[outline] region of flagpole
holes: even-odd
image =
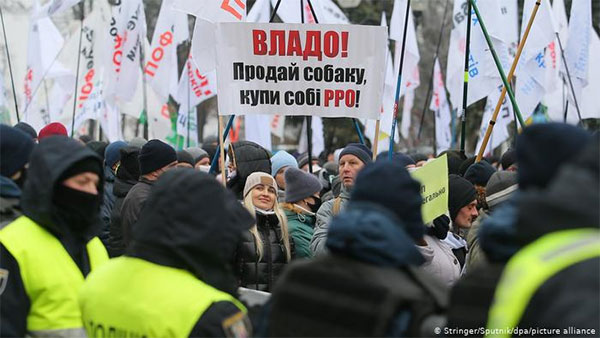
[[[563,61],[565,68],[570,88],[572,93],[575,106],[578,116],[580,122],[582,120],[578,103],[575,93],[572,81],[566,60],[565,58],[564,51],[560,37],[558,33],[559,32],[555,32],[556,36],[559,43],[559,47],[561,51],[561,57]],[[566,112],[565,114],[565,122],[566,120]]]
[[[4,38],[6,47],[7,58],[9,70],[11,81],[13,95],[15,107],[16,117],[17,115],[17,121],[20,122],[20,118],[19,114],[17,98],[13,75],[10,55],[9,48],[9,44],[7,39],[5,26],[3,16],[2,6],[0,6],[0,18],[2,23],[3,33]]]
[[[145,118],[143,122],[143,135],[145,139],[148,139],[148,111],[147,88],[147,84],[144,70],[145,62],[145,49],[144,47],[145,37],[141,37],[140,48],[140,59],[142,82],[143,106],[143,114],[145,114]]]
[[[379,137],[380,129],[380,119],[377,119],[376,122],[375,128],[374,141],[372,147],[373,161],[375,161],[377,156],[378,148]]]
[[[525,122],[521,114],[512,90],[508,82],[505,74],[499,59],[489,35],[486,28],[483,20],[476,4],[476,0],[469,0],[474,10],[489,48],[495,63],[504,85],[507,91],[515,113],[516,114],[521,127],[522,128],[526,128]]]
[[[191,116],[190,97],[190,80],[191,80],[188,75],[187,92],[187,111],[187,146],[189,149],[190,145],[190,126],[191,122],[190,120]],[[220,126],[222,123],[222,121],[220,121]],[[187,63],[188,61],[189,63],[189,57],[188,59]],[[191,49],[191,45],[190,43],[190,47]]]
[[[445,24],[446,17],[449,6],[449,0],[446,0],[445,8],[442,20],[442,23],[438,38],[436,49],[433,59],[434,60],[431,68],[432,80],[434,76],[435,61],[438,56]],[[419,128],[418,131],[417,139],[420,140],[425,115],[428,104],[430,100],[430,97],[433,86],[433,81],[430,81],[426,97],[424,106],[422,110]],[[434,145],[435,143],[435,137],[434,139]]]
[[[472,12],[471,3],[472,2],[468,1],[467,11],[468,11],[467,21],[466,40],[464,67],[463,94],[462,110],[461,119],[461,133],[460,154],[465,155],[466,128],[467,101],[468,93],[469,66],[470,46],[471,24],[471,20]]]
[[[79,5],[81,11],[80,20],[80,32],[78,48],[78,53],[76,70],[75,87],[73,102],[72,120],[71,127],[71,137],[73,137],[74,133],[75,116],[77,104],[77,99],[78,95],[77,91],[78,87],[78,83],[80,67],[81,49],[83,33],[84,8],[84,2],[81,2]]]
[[[211,166],[209,172],[210,173],[215,173],[216,171],[216,167],[218,162],[219,156],[219,154],[221,146],[219,145],[211,162]],[[235,115],[231,115],[224,132],[222,134],[222,138],[225,139],[228,137],[229,132],[232,127],[235,117]],[[221,137],[221,135],[218,136]]]
[[[531,29],[540,5],[541,5],[541,0],[537,0],[535,4],[522,38],[520,42],[514,59],[508,74],[507,80],[508,82],[512,81],[515,70],[518,63]],[[490,138],[500,110],[503,102],[504,102],[508,87],[504,86],[496,105],[484,137],[475,162],[479,162],[482,158]]]
[[[360,143],[364,145],[365,143],[364,136],[360,128],[360,126],[357,119],[355,118],[353,118],[353,123],[358,135]]]
[[[306,132],[307,134],[307,147],[308,165],[308,169],[309,173],[313,174],[312,163],[312,116],[306,116],[306,124],[307,128]],[[304,0],[300,0],[300,7],[301,23],[303,24],[305,23],[304,16]],[[315,21],[318,25],[318,20],[311,5],[310,0],[307,0],[312,14]]]
[[[218,116],[219,134],[219,153],[221,172],[222,183],[225,187],[227,183],[225,171],[225,163],[224,148],[223,127],[223,119],[221,115]],[[230,119],[230,122],[232,122],[232,119]],[[188,124],[189,126],[189,122],[188,120]]]
[[[403,33],[400,61],[397,80],[397,84],[395,96],[395,102],[393,110],[393,117],[388,153],[388,159],[391,160],[392,159],[394,140],[396,126],[397,122],[398,112],[398,108],[400,96],[400,90],[402,82],[402,76],[404,59],[405,45],[406,45],[407,29],[410,11],[410,0],[407,0],[407,4],[405,14],[404,30]]]

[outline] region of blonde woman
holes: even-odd
[[[287,226],[286,218],[277,203],[277,186],[275,180],[271,175],[261,172],[255,172],[248,176],[243,192],[243,203],[250,213],[255,216],[256,223],[248,232],[244,232],[238,245],[235,258],[236,275],[240,286],[263,291],[270,292],[275,282],[280,275],[284,267],[291,259],[293,253]]]

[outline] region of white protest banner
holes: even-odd
[[[219,23],[217,31],[217,67],[219,114],[226,115],[234,113],[238,115],[255,114],[308,115],[326,117],[351,117],[376,119],[380,110],[384,76],[386,36],[385,27],[374,26],[231,23]]]

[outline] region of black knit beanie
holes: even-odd
[[[484,161],[481,161],[471,165],[467,170],[464,176],[464,178],[471,182],[473,185],[477,185],[485,187],[490,178],[496,171],[496,169],[488,163]]]
[[[147,142],[142,148],[138,157],[140,168],[140,175],[145,175],[164,167],[173,162],[177,162],[177,156],[175,150],[167,144],[157,139],[154,139]]]
[[[467,205],[473,201],[477,199],[477,194],[475,189],[472,183],[465,179],[457,175],[451,174],[449,177],[448,185],[449,185],[448,207],[450,214],[451,219],[454,223],[454,221],[460,209]]]

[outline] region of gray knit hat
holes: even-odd
[[[493,174],[490,178],[486,186],[486,201],[489,207],[492,208],[505,201],[518,189],[517,176],[517,172],[505,171],[500,171]]]
[[[275,188],[275,194],[277,195],[278,188],[275,179],[270,175],[266,173],[262,172],[254,172],[249,175],[246,181],[243,192],[244,199],[252,189],[258,185],[261,184],[271,187]]]
[[[289,167],[285,172],[284,177],[286,185],[285,196],[285,202],[291,203],[292,202],[297,202],[313,195],[321,190],[322,186],[317,177],[307,172],[291,167]]]

